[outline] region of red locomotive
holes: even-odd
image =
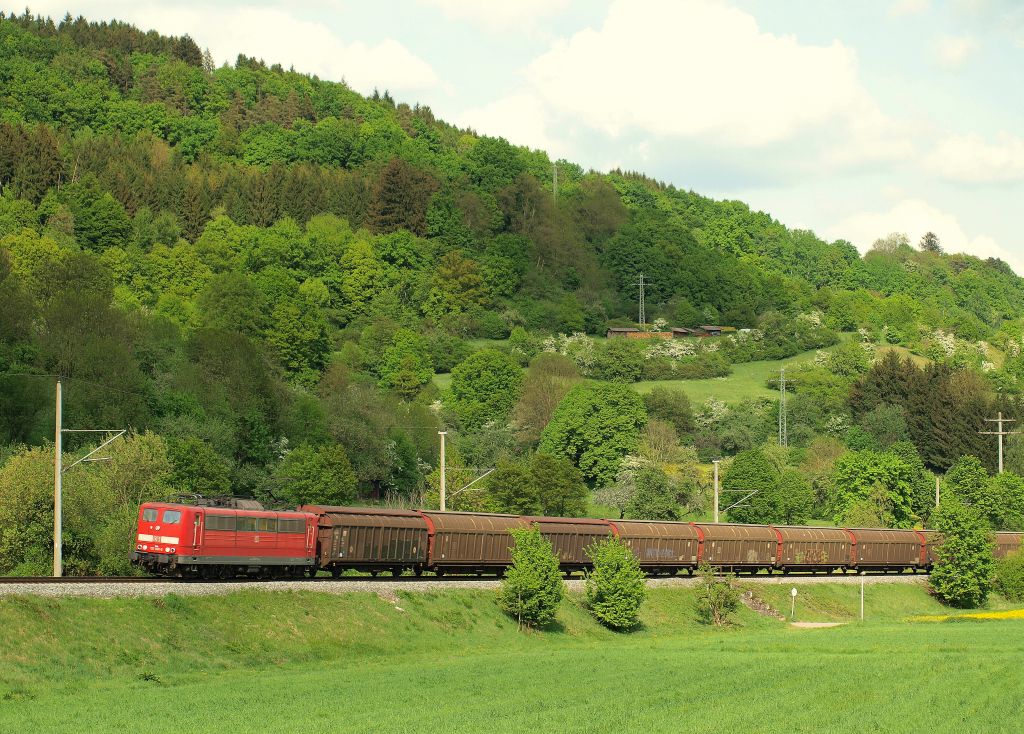
[[[160,503],[145,503],[140,508],[135,548],[131,561],[154,573],[192,578],[231,578],[239,574],[254,575],[265,578],[299,578],[306,570],[315,566],[316,537],[318,518],[315,514],[300,512],[281,512],[223,507]]]

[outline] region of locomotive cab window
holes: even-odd
[[[158,510],[153,508],[148,508],[143,511],[143,520],[147,522],[156,522],[158,515]]]
[[[278,532],[283,533],[305,533],[305,524],[304,520],[298,519],[287,519],[279,518]]]
[[[165,510],[163,514],[163,522],[166,524],[175,524],[181,521],[181,512],[173,510]]]

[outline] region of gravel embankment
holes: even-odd
[[[0,596],[29,595],[56,597],[82,596],[87,597],[145,597],[167,595],[194,596],[224,594],[246,590],[271,591],[312,591],[337,594],[352,593],[373,593],[392,596],[398,591],[421,592],[434,592],[447,589],[497,589],[501,582],[495,579],[437,579],[426,578],[406,580],[375,580],[365,579],[311,581],[269,581],[133,583],[60,583],[56,584],[36,583],[28,584],[8,583],[0,584]],[[743,583],[800,585],[805,584],[839,583],[860,584],[860,576],[765,576],[741,576],[737,579]],[[927,575],[866,575],[866,584],[926,583]],[[650,588],[692,586],[697,580],[692,578],[676,577],[649,579],[647,583]],[[584,582],[577,577],[566,583],[571,590],[582,591]]]

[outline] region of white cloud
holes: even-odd
[[[258,58],[336,81],[344,78],[351,87],[362,92],[388,89],[399,94],[415,94],[439,88],[441,84],[433,68],[396,40],[386,39],[378,43],[344,42],[322,22],[297,19],[287,6],[241,6],[148,2],[125,2],[121,0],[108,0],[90,3],[75,9],[93,20],[116,18],[134,23],[144,30],[153,28],[166,35],[190,35],[202,49],[208,47],[217,63],[226,61],[233,64],[239,53]],[[60,17],[64,15],[66,4],[43,0],[33,3],[33,11]]]
[[[930,0],[898,0],[890,5],[889,15],[893,17],[900,17],[919,14],[929,10],[930,6]]]
[[[929,170],[949,180],[966,183],[1010,183],[1024,181],[1024,138],[1002,133],[992,143],[975,134],[945,137],[925,159],[925,164]]]
[[[524,29],[533,29],[543,19],[560,13],[568,7],[569,0],[437,0],[420,0],[420,3],[438,8],[450,19],[465,21],[492,31],[505,31],[511,28]]]
[[[504,137],[514,144],[545,150],[555,159],[568,155],[563,144],[550,137],[547,131],[549,125],[548,112],[536,97],[528,93],[511,95],[483,106],[470,109],[458,115],[458,124],[474,128],[478,133],[495,137]]]
[[[1024,255],[1009,250],[1003,247],[991,236],[984,234],[968,235],[955,216],[942,211],[919,199],[910,198],[900,201],[886,212],[862,212],[847,216],[825,231],[829,239],[845,239],[853,243],[862,251],[867,251],[875,240],[893,232],[904,232],[909,236],[912,243],[916,244],[924,233],[930,231],[937,234],[946,253],[961,252],[985,258],[997,257],[1010,264],[1017,273],[1024,273]]]
[[[972,36],[945,36],[937,40],[935,48],[938,60],[941,65],[950,69],[959,69],[977,50],[978,44]]]
[[[756,147],[824,135],[831,161],[837,164],[874,158],[906,157],[908,149],[859,80],[857,54],[838,40],[823,46],[801,44],[794,36],[777,36],[760,30],[753,16],[713,0],[615,0],[601,28],[581,30],[567,40],[561,40],[531,64],[526,73],[527,84],[555,114],[589,125],[614,138],[629,132],[715,141],[733,147]]]

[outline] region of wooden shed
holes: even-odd
[[[606,338],[628,338],[632,335],[641,333],[638,328],[630,327],[614,327],[607,329]]]

